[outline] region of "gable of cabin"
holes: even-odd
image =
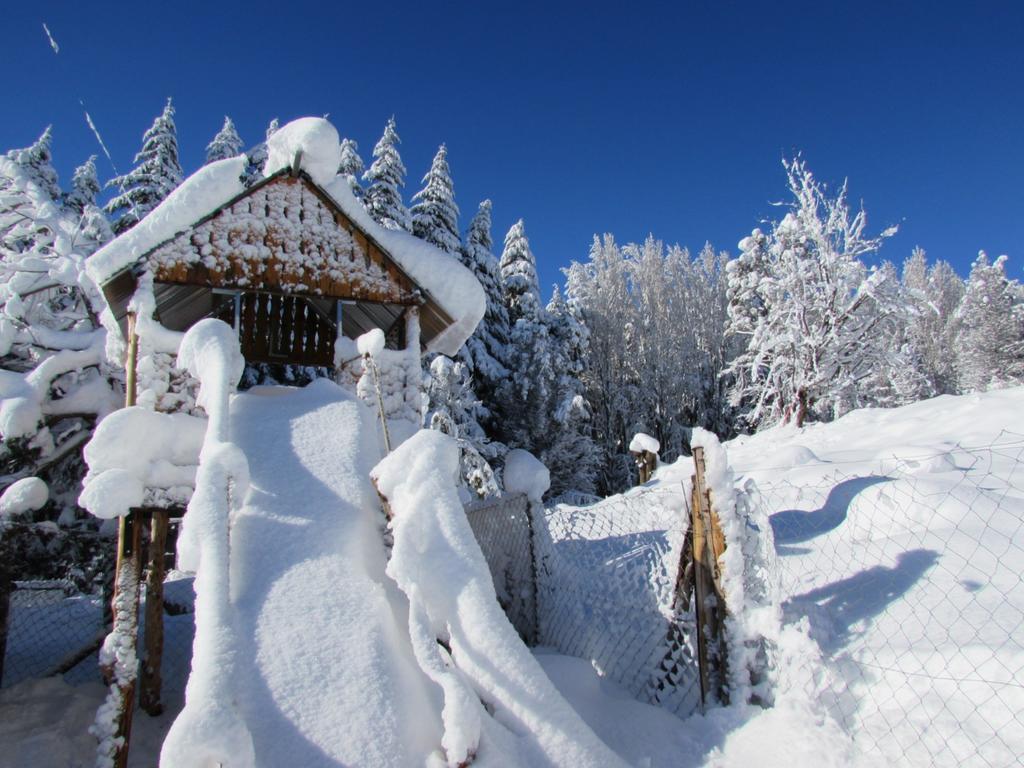
[[[324,366],[332,366],[337,333],[354,338],[376,327],[384,331],[390,347],[403,347],[408,308],[419,307],[423,345],[449,325],[452,319],[403,271],[391,257],[302,172],[283,171],[259,183],[187,229],[142,255],[133,268],[117,274],[104,287],[104,293],[119,322],[125,322],[130,302],[143,276],[152,280],[157,320],[168,329],[183,331],[205,317],[218,317],[238,329],[243,353],[249,362],[279,362]]]

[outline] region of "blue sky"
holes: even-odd
[[[396,114],[411,197],[440,142],[447,143],[464,230],[482,197],[493,199],[496,241],[521,216],[537,257],[545,296],[570,260],[585,258],[594,233],[612,232],[620,242],[640,240],[648,234],[698,250],[707,239],[728,251],[786,196],[780,158],[801,150],[818,177],[835,183],[849,177],[851,197],[865,202],[872,230],[901,225],[881,254],[899,264],[916,244],[965,273],[978,250],[1009,254],[1011,275],[1024,275],[1024,4],[1016,2],[580,3],[336,3],[328,7],[296,0],[289,3],[168,3],[164,4],[18,3],[5,10],[5,77],[0,125],[0,149],[24,146],[53,123],[55,160],[63,183],[86,156],[100,152],[78,105],[83,99],[122,172],[130,166],[141,137],[169,95],[174,98],[184,167],[194,171],[225,114],[231,115],[248,145],[259,141],[269,119],[328,114],[342,135],[355,138],[366,162],[388,116]],[[45,20],[61,48],[55,56],[41,27]],[[101,177],[113,175],[108,162],[100,157]]]

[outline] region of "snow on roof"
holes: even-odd
[[[291,168],[297,154],[301,151],[300,166],[318,186],[324,187],[332,181],[337,174],[341,159],[340,139],[337,131],[331,123],[322,118],[307,117],[294,120],[278,130],[267,141],[268,158],[264,170],[264,176],[269,177],[282,170]]]
[[[433,338],[428,345],[428,351],[454,355],[472,333],[483,316],[486,304],[483,290],[473,274],[456,259],[422,240],[407,233],[385,229],[375,222],[352,194],[345,177],[337,175],[340,153],[338,134],[333,125],[321,118],[301,118],[286,125],[273,135],[268,143],[269,154],[265,173],[268,177],[291,167],[300,149],[299,168],[336,203],[339,209],[385,249],[391,257],[453,320],[452,325]],[[184,231],[246,191],[241,179],[247,160],[243,155],[209,164],[188,178],[137,225],[99,250],[87,260],[87,273],[98,285],[102,285],[157,246]]]

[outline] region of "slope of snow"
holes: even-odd
[[[322,378],[304,389],[256,388],[231,400],[230,441],[244,453],[250,472],[249,489],[231,524],[231,590],[234,673],[232,681],[236,706],[251,735],[257,766],[420,765],[441,743],[438,692],[416,667],[395,590],[384,576],[385,558],[379,506],[368,478],[371,463],[380,455],[370,409]],[[200,745],[184,732],[171,762],[165,745],[164,765],[187,765],[183,756],[198,753]],[[202,642],[203,617],[197,614],[197,656]],[[216,674],[194,667],[187,696],[191,696],[196,674]]]
[[[958,397],[944,396],[900,408],[856,410],[834,423],[772,429],[724,444],[735,472],[755,481],[774,536],[787,627],[814,640],[801,654],[783,652],[775,663],[783,698],[807,696],[829,720],[839,723],[854,740],[853,759],[868,765],[886,761],[903,765],[1015,765],[1024,751],[1024,633],[1024,524],[1024,387]],[[682,459],[657,471],[656,482],[672,484],[691,475],[692,460]],[[758,755],[752,739],[763,717],[739,728],[733,738],[752,745],[744,754]]]

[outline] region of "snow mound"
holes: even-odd
[[[383,332],[380,328],[375,328],[359,337],[356,343],[359,354],[365,356],[367,355],[375,358],[379,356],[385,345],[385,337]]]
[[[548,468],[531,454],[523,449],[514,449],[507,454],[505,461],[503,478],[506,490],[511,493],[524,493],[531,501],[540,502],[544,494],[550,488],[550,476]]]
[[[99,519],[111,519],[126,516],[132,508],[140,507],[144,501],[145,489],[142,481],[139,476],[125,469],[113,468],[93,476],[85,486],[79,497],[79,504]]]
[[[316,184],[322,187],[330,183],[337,175],[341,159],[340,139],[337,131],[333,125],[323,118],[305,117],[290,122],[274,133],[267,141],[268,157],[263,174],[268,177],[283,169],[292,167],[297,153],[301,152],[300,167],[307,172]]]
[[[417,662],[426,674],[444,690],[443,740],[448,765],[467,765],[476,757],[482,764],[510,766],[542,765],[615,766],[624,764],[602,743],[556,690],[507,619],[496,598],[490,572],[458,497],[456,478],[459,464],[458,445],[452,438],[434,430],[421,430],[377,465],[371,473],[379,490],[391,502],[394,545],[387,572],[409,598],[409,629]],[[524,473],[535,480],[544,466],[526,452],[520,452]],[[510,740],[509,729],[519,737]],[[448,640],[444,648],[437,640]]]
[[[14,516],[37,510],[44,506],[49,498],[49,492],[47,484],[38,477],[28,477],[17,481],[8,487],[0,497],[0,517]]]
[[[660,442],[655,438],[644,433],[637,433],[632,439],[629,445],[629,451],[633,453],[640,453],[645,451],[656,454],[660,451]]]
[[[921,475],[954,471],[958,469],[956,462],[950,452],[932,452],[919,445],[909,445],[890,448],[880,452],[878,459],[881,472]]]

